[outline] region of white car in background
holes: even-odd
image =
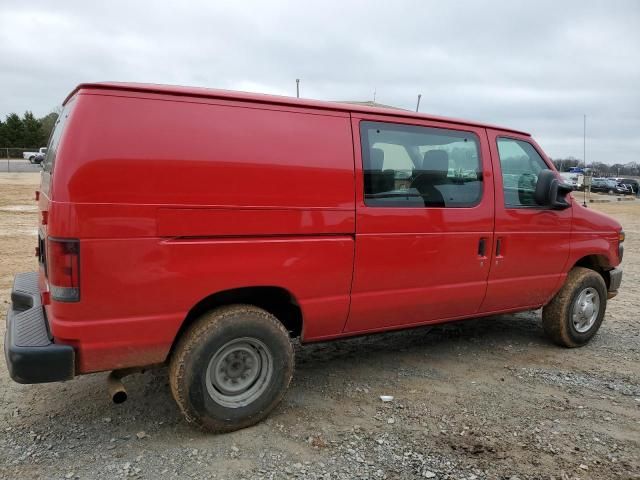
[[[47,148],[48,147],[41,147],[38,152],[23,152],[23,158],[30,161],[30,163],[36,163],[36,156],[41,155],[40,159],[41,158],[46,154]]]

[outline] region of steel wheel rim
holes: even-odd
[[[237,408],[245,406],[251,403],[261,396],[268,387],[274,372],[273,357],[270,351],[262,341],[249,337],[244,337],[229,341],[218,350],[212,357],[209,362],[206,373],[205,381],[208,394],[216,403],[229,408]]]
[[[600,301],[600,296],[597,290],[592,287],[587,287],[581,291],[574,302],[572,317],[573,328],[579,333],[584,333],[590,330],[595,323],[599,313]]]

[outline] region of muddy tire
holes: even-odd
[[[294,353],[288,332],[276,317],[257,307],[249,305],[231,305],[212,310],[195,321],[179,340],[170,359],[169,376],[172,394],[187,421],[211,432],[229,432],[250,426],[264,419],[282,399],[289,385],[294,369]]]
[[[606,308],[607,296],[607,288],[602,276],[593,270],[581,267],[576,267],[569,272],[564,285],[551,301],[543,309],[542,320],[545,333],[553,342],[559,345],[572,348],[584,345],[596,334],[603,320]]]

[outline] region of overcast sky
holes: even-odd
[[[414,110],[418,92],[422,94],[421,111],[494,123],[531,132],[551,157],[582,156],[583,114],[587,114],[587,160],[611,163],[640,162],[640,0],[576,1],[374,1],[360,2],[343,0],[255,2],[243,1],[112,1],[106,2],[1,0],[0,5],[0,115],[31,110],[39,117],[54,109],[77,83],[109,80],[177,84],[295,95],[295,78],[301,78],[301,97],[332,100],[371,100],[375,88],[379,102]]]

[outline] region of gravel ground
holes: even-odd
[[[349,478],[518,479],[640,479],[640,331],[637,312],[640,306],[640,201],[591,205],[620,219],[627,234],[622,293],[609,304],[606,320],[593,342],[584,348],[568,350],[553,346],[543,336],[539,312],[493,317],[434,327],[299,347],[294,382],[280,407],[263,424],[231,434],[209,436],[186,425],[171,397],[164,367],[126,378],[130,399],[122,405],[111,405],[102,373],[59,384],[17,385],[10,380],[5,368],[0,365],[0,478],[264,478],[345,479]],[[33,255],[37,214],[32,200],[37,174],[0,174],[0,315],[7,311],[13,273],[37,268]],[[381,402],[380,395],[394,395],[393,402]]]

